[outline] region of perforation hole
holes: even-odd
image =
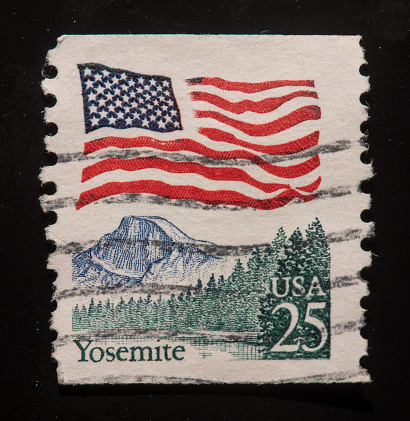
[[[55,106],[57,102],[57,98],[52,94],[46,94],[45,96],[44,94],[44,99],[45,107],[46,107],[50,108]]]
[[[368,310],[371,306],[371,300],[370,296],[365,296],[361,298],[360,303],[361,307],[364,309]],[[366,314],[368,313],[367,311]]]
[[[369,337],[369,333],[370,335],[371,331],[368,327],[369,326],[364,326],[360,329],[360,333],[361,335],[364,339],[368,339]]]
[[[370,368],[370,358],[366,355],[365,355],[361,357],[359,362],[361,367],[367,370]]]
[[[56,184],[53,182],[47,182],[42,185],[42,190],[43,194],[49,195],[53,195],[56,193],[57,189]]]
[[[58,335],[57,331],[55,330],[50,329],[50,334],[51,342],[53,342],[57,339]],[[55,309],[51,311],[52,312],[54,312]]]
[[[367,179],[362,181],[360,185],[360,191],[366,194],[370,194],[373,193],[374,187],[374,182],[372,177],[371,179]]]
[[[369,67],[367,63],[365,63],[361,65],[359,71],[362,76],[367,76],[365,77],[369,76]]]
[[[57,271],[56,271],[53,269],[47,269],[47,277],[49,281],[54,282],[57,278]]]
[[[55,123],[51,122],[47,122],[49,123],[46,123],[46,135],[48,136],[52,136],[56,135],[58,131],[58,127]]]
[[[56,154],[51,152],[47,152],[49,153],[46,153],[46,165],[48,166],[52,166],[56,164],[58,160],[58,158]]]
[[[48,225],[52,225],[56,223],[57,221],[57,213],[52,211],[51,211],[43,214],[43,218],[46,224]]]
[[[375,246],[376,246],[375,241],[373,237],[366,237],[362,239],[361,244],[361,248],[365,251],[370,251],[374,250]]]
[[[363,134],[368,135],[369,133],[368,123],[369,122],[365,121],[363,122],[362,122],[360,126],[360,130]]]
[[[58,72],[56,67],[51,65],[45,65],[42,70],[42,76],[46,78],[51,79],[55,78],[57,76]]]
[[[364,267],[360,272],[360,276],[362,279],[366,281],[370,281],[370,282],[374,280],[374,274],[372,268],[368,266],[369,267]]]
[[[364,222],[368,223],[373,221],[373,214],[370,209],[366,209],[362,211],[361,216],[361,220]]]
[[[369,164],[371,163],[371,159],[367,150],[365,151],[363,151],[360,156],[360,159],[363,164]]]
[[[46,243],[47,249],[50,254],[55,252],[57,248],[57,247],[56,243],[52,240],[46,240]]]
[[[363,92],[360,97],[360,103],[368,107],[370,106],[370,102],[371,98],[370,96],[370,92],[366,91],[368,92]]]

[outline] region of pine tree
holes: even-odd
[[[307,261],[307,266],[314,269],[310,271],[315,275],[316,274],[321,280],[329,280],[330,272],[330,252],[325,233],[321,224],[317,217],[308,227],[306,231],[307,246],[306,249]]]
[[[94,298],[92,298],[89,306],[88,312],[89,316],[93,317],[96,312],[96,307],[94,302]]]
[[[247,265],[248,267],[247,280],[248,282],[247,287],[249,291],[257,292],[258,293],[266,289],[270,275],[268,265],[266,261],[263,257],[259,247],[255,246]]]
[[[217,285],[216,284],[216,280],[214,274],[215,273],[212,273],[210,279],[207,284],[207,289],[215,289]]]
[[[218,287],[219,287],[225,283],[225,279],[223,274],[221,275],[220,276],[218,280]]]
[[[194,294],[198,294],[202,292],[202,283],[201,279],[198,279],[197,283],[194,290]]]
[[[89,329],[90,327],[90,317],[89,317],[87,309],[85,305],[83,305],[80,314],[80,325],[81,329]]]
[[[119,302],[115,308],[115,323],[118,328],[124,328],[126,323],[125,315],[126,309],[126,305],[124,300],[122,296]]]
[[[73,315],[72,322],[73,330],[76,330],[81,328],[81,324],[80,313],[79,308],[77,303],[73,311]]]

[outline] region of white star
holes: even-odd
[[[102,73],[104,77],[108,77],[110,74],[110,72],[106,70],[103,70]]]
[[[158,98],[160,101],[164,101],[165,97],[163,95],[159,95]]]
[[[153,108],[153,105],[149,104],[146,104],[146,107],[150,110],[154,109]]]
[[[152,115],[150,117],[149,115],[149,119],[152,121],[155,121],[156,120],[156,116]]]
[[[160,108],[165,111],[168,110],[169,107],[166,105],[162,105]]]
[[[140,77],[138,80],[139,84],[143,85],[145,81],[144,78]]]
[[[157,111],[156,109],[155,114],[158,116],[162,115],[162,111],[158,110]]]
[[[94,116],[93,116],[91,120],[92,127],[93,126],[98,125],[99,119],[100,118],[98,118]]]
[[[166,126],[165,122],[161,121],[159,121],[158,124],[159,128],[165,128],[165,124]]]
[[[139,103],[144,103],[144,99],[140,97],[137,99]]]
[[[106,118],[108,113],[105,111],[100,111],[99,113],[101,116],[101,118]]]
[[[116,118],[115,117],[111,117],[107,120],[109,120],[109,124],[114,125],[116,121]]]
[[[177,111],[175,110],[170,110],[169,112],[171,116],[176,116],[177,115]]]
[[[118,112],[118,119],[124,119],[124,113],[122,112]]]
[[[171,122],[172,120],[170,116],[167,115],[164,117],[166,122]]]
[[[97,92],[97,94],[103,94],[104,92],[104,90],[105,88],[99,85],[97,88],[95,88]]]
[[[96,81],[100,81],[101,83],[102,79],[102,75],[98,73],[99,74],[97,74],[94,76]]]
[[[127,117],[125,121],[126,121],[127,125],[131,125],[133,120],[130,116],[128,117]]]
[[[142,93],[144,91],[143,88],[139,87],[136,89],[137,93]]]
[[[93,105],[92,104],[89,108],[90,112],[90,114],[98,112],[97,111],[97,106]]]
[[[107,99],[107,101],[110,100],[112,100],[114,96],[109,90],[108,93],[105,94],[105,95]]]
[[[112,91],[114,91],[114,95],[118,95],[118,97],[121,93],[121,89],[117,87]]]
[[[122,101],[120,99],[116,99],[114,103],[116,107],[120,107],[122,105]]]
[[[96,99],[97,94],[93,93],[89,93],[88,96],[88,100],[91,101],[95,101]]]
[[[111,103],[108,107],[109,111],[114,112],[115,110],[115,106],[112,104]]]
[[[152,101],[155,106],[157,106],[159,103],[157,99],[156,99]]]
[[[169,82],[165,80],[165,81],[162,82],[164,87],[168,87],[169,86]]]
[[[156,80],[155,79],[151,79],[150,82],[151,86],[154,86],[156,84]]]
[[[134,80],[130,80],[128,81],[129,85],[130,86],[134,86],[135,85],[135,81]]]
[[[93,83],[93,81],[89,79],[89,81],[88,79],[85,83],[86,85],[86,89],[88,89],[93,86],[94,81]]]
[[[149,127],[149,123],[148,120],[143,120],[142,122],[142,126],[145,127]]]
[[[144,113],[148,110],[144,107],[141,107],[140,110],[143,114]]]
[[[103,97],[101,98],[97,101],[99,105],[99,107],[101,107],[105,105],[106,101],[107,100]]]
[[[120,80],[125,80],[127,77],[125,73],[122,73],[120,76]]]
[[[180,123],[177,121],[173,123],[175,127],[180,127]]]
[[[89,68],[85,68],[84,71],[84,76],[91,76],[92,74],[91,69]]]

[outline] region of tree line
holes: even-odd
[[[116,305],[108,299],[104,303],[100,300],[96,305],[93,297],[88,307],[76,305],[73,311],[73,330],[123,329],[121,328],[190,331],[203,330],[233,332],[259,332],[261,341],[267,341],[271,338],[274,320],[271,314],[276,301],[272,291],[272,278],[280,278],[302,276],[311,279],[316,276],[320,279],[326,290],[330,287],[330,255],[323,228],[317,218],[307,227],[304,237],[298,227],[288,238],[283,228],[279,229],[272,243],[265,247],[255,247],[245,267],[239,258],[229,278],[221,276],[217,279],[213,273],[205,283],[199,278],[196,286],[178,295],[173,294],[168,298],[160,297],[154,300],[150,294],[137,300],[131,297],[127,303],[122,297]]]

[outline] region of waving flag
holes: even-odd
[[[124,193],[146,193],[173,199],[195,200],[210,205],[229,205],[262,209],[278,208],[297,198],[306,202],[313,199],[321,180],[317,173],[307,184],[306,179],[320,164],[318,155],[312,154],[307,158],[301,158],[300,153],[318,145],[319,131],[304,123],[320,119],[320,109],[316,104],[318,97],[312,80],[279,80],[250,83],[228,81],[214,77],[202,77],[185,80],[191,115],[182,115],[177,103],[184,98],[175,96],[172,81],[169,77],[136,73],[92,63],[78,65],[81,81],[86,135],[102,128],[113,130],[111,136],[85,141],[84,155],[95,154],[97,159],[99,151],[111,151],[113,156],[100,159],[83,169],[82,182],[88,185],[78,199],[77,209],[103,198]],[[138,151],[138,157],[117,158],[113,152],[120,149]],[[135,129],[135,137],[116,137],[120,129]],[[195,133],[185,129],[183,121],[189,117],[195,122]],[[290,158],[280,165],[274,164],[280,156]]]

